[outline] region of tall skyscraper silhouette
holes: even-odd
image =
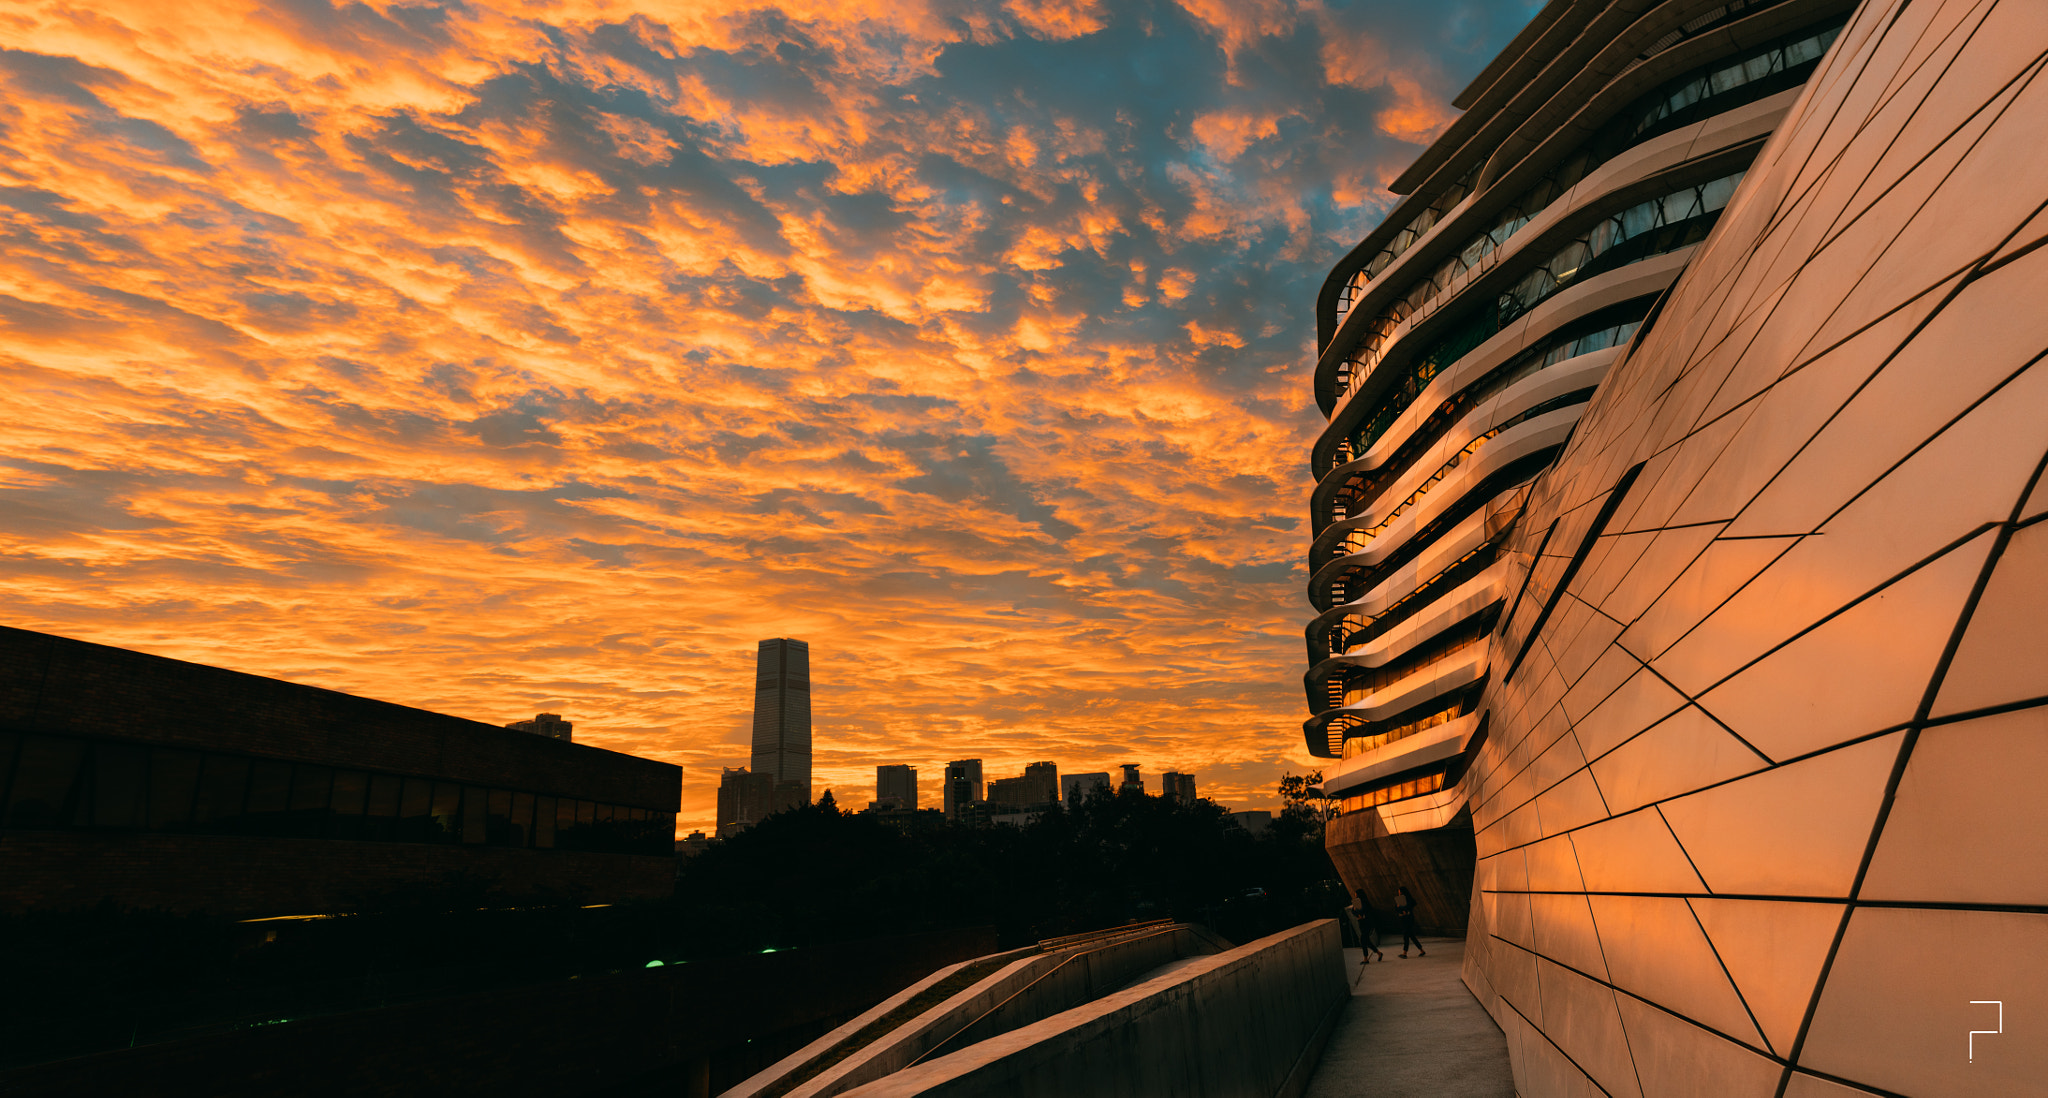
[[[943,795],[944,813],[948,819],[959,819],[963,807],[984,801],[984,790],[982,780],[982,767],[980,758],[949,762],[944,772]]]
[[[810,803],[812,762],[811,697],[808,644],[802,640],[777,638],[759,641],[752,747],[752,773],[771,775],[775,784],[773,806],[775,810]]]
[[[908,765],[898,764],[877,766],[877,804],[886,810],[915,811],[919,808],[916,768]]]

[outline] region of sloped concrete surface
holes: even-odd
[[[1046,1095],[1064,1098],[1132,1098],[1169,1094],[1178,1098],[1262,1098],[1297,1094],[1325,1025],[1347,1000],[1338,924],[1326,918],[1181,966],[1096,1000],[844,1092],[847,1098],[987,1098]]]
[[[1360,950],[1344,949],[1353,991],[1304,1094],[1308,1098],[1512,1098],[1515,1094],[1505,1036],[1460,979],[1465,944],[1461,939],[1423,939],[1427,956],[1403,959],[1383,941],[1386,961],[1360,967]]]

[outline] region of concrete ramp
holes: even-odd
[[[1330,1029],[1349,994],[1336,922],[1324,919],[1220,953],[1168,962],[1153,976],[1068,1009],[924,1061],[842,1092],[850,1098],[975,1097],[1001,1095],[1171,1095],[1203,1098],[1291,1098],[1302,1093]]]
[[[829,1098],[922,1062],[936,1059],[1090,1001],[1175,962],[1232,948],[1200,926],[1160,920],[1040,942],[1036,946],[968,961],[942,969],[727,1092],[722,1098]]]

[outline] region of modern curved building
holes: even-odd
[[[1467,931],[1465,980],[1506,1032],[1520,1095],[1821,1095],[2040,1094],[2048,1052],[2048,609],[2048,312],[2036,305],[2048,274],[2048,5],[2002,1],[1617,5],[1558,0],[1457,101],[1468,111],[1395,185],[1409,197],[1333,274],[1323,295],[1317,393],[1332,420],[1317,447],[1307,736],[1344,808],[1327,841],[1346,880],[1382,901],[1396,879],[1417,890],[1426,923]]]
[[[1333,270],[1318,301],[1317,400],[1330,419],[1315,447],[1309,596],[1317,615],[1307,628],[1308,750],[1334,761],[1323,786],[1347,811],[1330,829],[1330,850],[1353,885],[1390,894],[1397,878],[1415,889],[1423,925],[1453,930],[1467,923],[1475,840],[1461,779],[1487,729],[1478,702],[1497,669],[1487,639],[1518,593],[1501,550],[1533,479],[1552,463],[1631,334],[1686,266],[1845,21],[1848,4],[1824,1],[1638,4],[1558,0],[1545,9],[1455,103],[1466,111],[1392,186],[1405,200]]]

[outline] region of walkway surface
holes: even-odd
[[[1306,1098],[1420,1098],[1511,1098],[1515,1095],[1505,1037],[1460,979],[1464,941],[1432,938],[1424,940],[1427,956],[1399,959],[1397,949],[1385,948],[1386,960],[1361,967],[1359,949],[1344,949],[1354,989],[1306,1090]]]

